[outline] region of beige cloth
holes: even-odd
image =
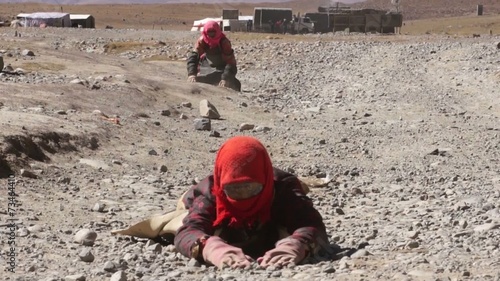
[[[182,201],[183,198],[187,192],[185,192],[180,198],[177,203],[176,210],[166,213],[162,215],[157,215],[130,226],[124,229],[112,230],[111,233],[113,235],[121,234],[119,235],[127,235],[142,238],[155,238],[167,234],[176,234],[177,230],[182,226],[182,222],[184,218],[188,213],[188,211]]]
[[[188,211],[182,201],[183,198],[187,192],[186,192],[178,199],[176,210],[160,215],[152,216],[151,218],[144,220],[132,225],[127,228],[114,230],[110,231],[112,235],[125,235],[143,238],[154,238],[168,234],[176,234],[178,229],[182,226],[182,222],[184,218],[188,213]],[[322,187],[327,185],[332,180],[328,178],[324,179],[299,177],[299,179],[305,194],[309,193],[311,187]],[[283,233],[284,237],[288,236]]]

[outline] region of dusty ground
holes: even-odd
[[[239,77],[243,84],[242,94],[206,85],[187,83],[184,57],[198,35],[189,32],[152,30],[19,29],[20,37],[14,37],[15,29],[1,28],[0,47],[6,65],[10,64],[15,70],[0,76],[0,181],[1,187],[0,202],[1,226],[7,226],[11,217],[17,225],[15,240],[9,240],[10,228],[2,228],[0,245],[2,280],[111,280],[121,274],[132,280],[499,280],[500,202],[500,69],[498,63],[500,37],[482,34],[480,38],[441,33],[417,36],[342,35],[273,36],[250,34],[231,34],[239,65]],[[250,134],[259,138],[268,146],[276,165],[302,176],[323,177],[329,175],[335,179],[327,187],[313,189],[310,195],[324,217],[332,243],[345,248],[367,247],[355,256],[287,269],[255,270],[248,272],[218,271],[198,265],[181,257],[170,247],[158,248],[150,242],[122,239],[109,235],[111,230],[173,208],[177,197],[193,183],[210,173],[216,150],[225,139],[236,134]],[[220,133],[221,137],[211,137],[210,132],[194,130],[194,119],[199,118],[198,103],[206,98],[218,108],[223,119],[212,121],[212,129]],[[8,208],[9,196],[5,176],[15,172],[18,205],[12,213]],[[93,247],[74,243],[75,232],[88,228],[98,234]],[[16,260],[15,273],[8,272],[9,241],[15,241]],[[242,132],[238,130],[242,123],[255,124],[258,129]],[[92,262],[81,261],[88,258],[89,249],[95,258]],[[34,56],[22,55],[25,49],[33,51]]]

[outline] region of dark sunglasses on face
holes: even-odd
[[[216,31],[211,29],[212,30],[208,30],[207,33],[208,36],[213,37],[216,35]]]
[[[235,200],[240,200],[247,199],[253,197],[257,195],[262,191],[263,187],[264,186],[260,183],[254,182],[244,182],[246,183],[242,183],[228,184],[224,186],[224,191],[227,197],[228,197]]]

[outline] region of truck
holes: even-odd
[[[254,9],[253,26],[253,30],[259,32],[274,32],[276,33],[285,31],[283,30],[283,22],[285,19],[288,24],[288,32],[293,33],[314,33],[314,22],[312,22],[310,18],[305,17],[295,16],[291,8],[282,8],[256,7]]]

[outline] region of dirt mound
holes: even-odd
[[[72,135],[66,133],[48,132],[43,133],[20,135],[10,135],[3,138],[0,156],[0,178],[6,178],[17,170],[27,167],[30,161],[50,162],[50,154],[70,152],[75,152],[82,148],[86,148],[94,150],[99,147],[99,142],[96,136],[86,136],[82,135],[78,136]]]

